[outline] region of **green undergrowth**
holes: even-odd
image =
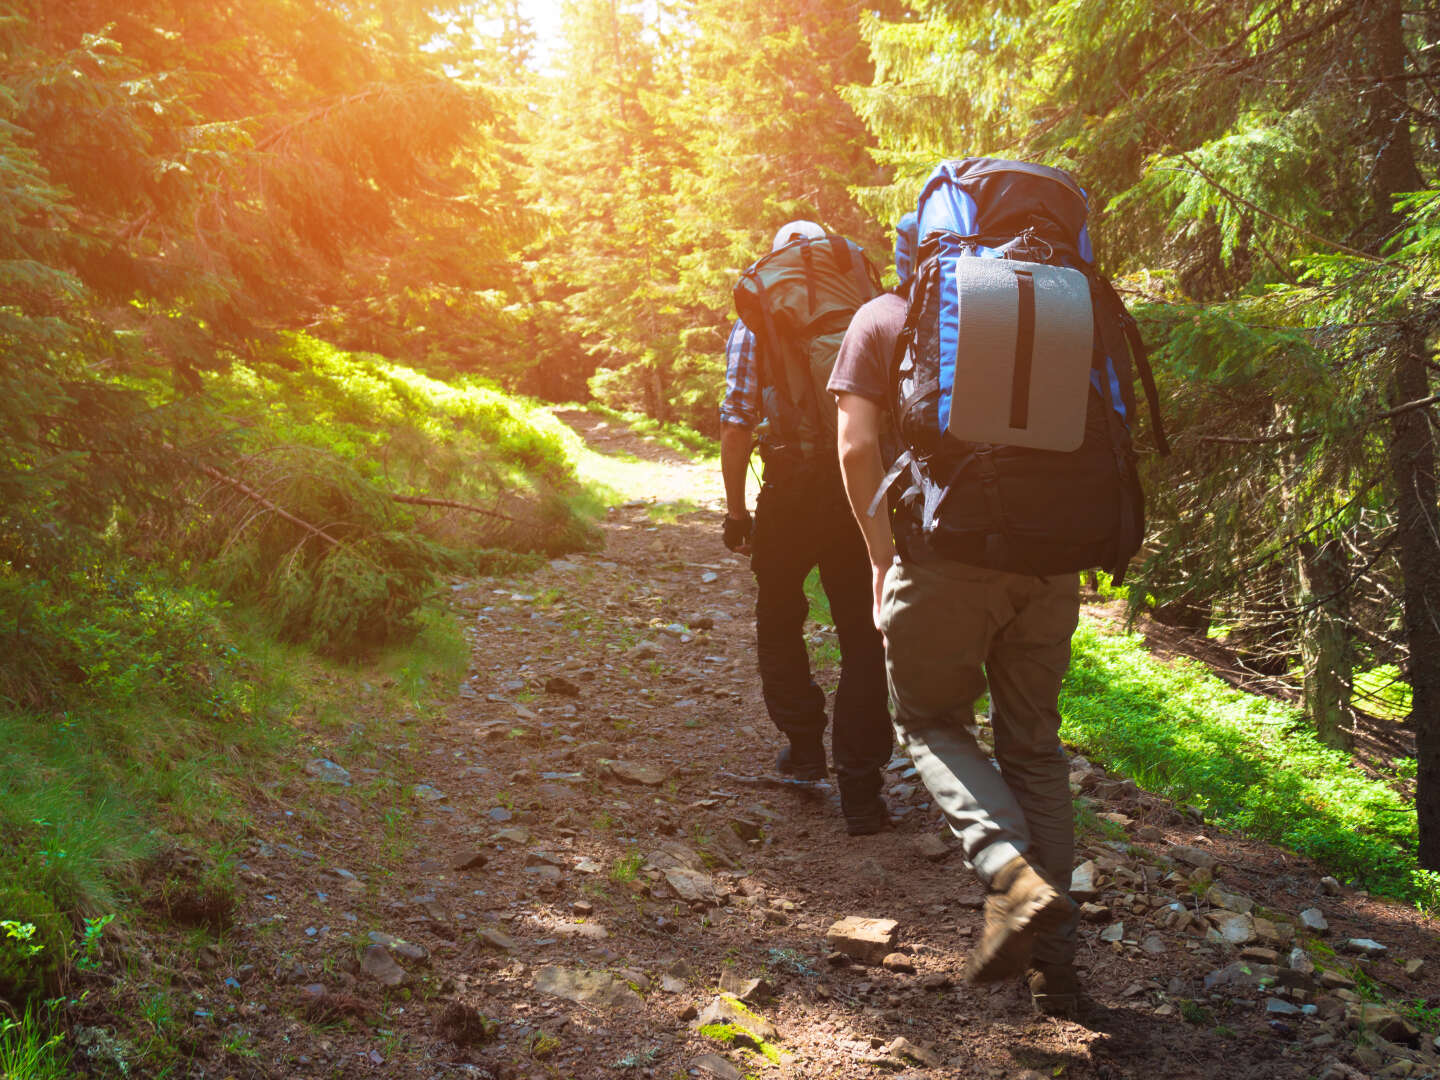
[[[1061,698],[1064,740],[1097,762],[1134,778],[1141,786],[1179,802],[1198,805],[1215,824],[1284,845],[1373,890],[1433,910],[1440,906],[1440,876],[1416,867],[1417,827],[1414,806],[1387,784],[1363,777],[1346,753],[1323,746],[1306,727],[1300,712],[1290,706],[1233,688],[1195,662],[1163,663],[1146,653],[1139,636],[1107,633],[1095,624],[1083,621],[1073,641],[1073,656]]]
[[[328,742],[360,721],[379,723],[405,712],[422,713],[452,692],[468,661],[468,648],[454,620],[433,604],[417,615],[417,633],[408,645],[382,651],[364,664],[325,661],[312,650],[276,641],[263,613],[231,607],[208,590],[129,563],[81,565],[53,578],[37,579],[0,566],[0,803],[0,1003],[0,1015],[24,1016],[63,990],[67,970],[93,962],[107,916],[118,915],[121,924],[156,913],[156,899],[169,917],[178,879],[166,869],[180,851],[198,867],[190,884],[211,908],[201,920],[223,919],[234,886],[230,875],[250,821],[247,803],[260,785],[297,769],[310,755],[311,742]],[[21,1026],[3,1035],[4,1053],[18,1052],[29,1036]]]
[[[620,411],[598,402],[590,402],[583,405],[563,406],[558,407],[580,409],[605,418],[612,423],[623,424],[637,435],[668,447],[679,453],[699,459],[716,458],[718,467],[719,442],[685,424],[677,423],[663,423],[641,413]]]
[[[187,516],[177,530],[176,545],[228,597],[259,606],[285,640],[304,642],[338,657],[352,657],[408,639],[415,631],[415,618],[440,575],[507,572],[518,552],[548,556],[595,546],[592,497],[577,477],[570,445],[574,435],[546,409],[473,376],[441,381],[376,355],[346,352],[305,335],[292,335],[273,352],[208,376],[207,398],[215,403],[217,452],[197,475],[201,511]]]

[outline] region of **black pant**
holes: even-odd
[[[883,641],[873,624],[870,564],[862,536],[847,504],[837,466],[767,468],[755,511],[751,564],[757,583],[756,613],[758,665],[767,709],[774,724],[796,743],[823,735],[826,724],[825,697],[811,676],[803,631],[809,605],[802,586],[811,569],[818,564],[838,636],[842,658],[840,679],[834,702],[833,761],[843,789],[879,789],[880,769],[888,758],[892,743]]]

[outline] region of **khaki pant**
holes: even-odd
[[[1073,863],[1073,809],[1068,784],[1068,764],[1059,740],[1058,693],[1070,656],[1070,640],[1078,621],[1078,574],[1055,575],[1044,579],[942,561],[896,562],[886,577],[881,610],[890,694],[896,706],[894,729],[978,875],[987,884],[1008,861],[1022,853],[1063,888],[1068,887]],[[976,700],[989,687],[997,769],[970,735]],[[1034,944],[1037,962],[1066,964],[1073,959],[1074,923]]]

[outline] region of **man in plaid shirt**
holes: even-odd
[[[776,761],[780,771],[800,780],[821,780],[828,773],[823,736],[827,723],[825,695],[812,678],[804,634],[809,605],[803,586],[810,571],[818,565],[842,652],[841,673],[835,697],[832,748],[847,831],[853,836],[878,832],[889,826],[888,812],[880,795],[883,769],[892,745],[882,638],[872,622],[869,560],[861,533],[849,511],[833,446],[817,460],[800,460],[772,443],[755,335],[737,319],[726,342],[727,390],[721,409],[721,459],[727,506],[722,535],[729,550],[749,557],[756,580],[757,658],[767,712],[788,741]],[[746,476],[756,435],[765,467],[753,522],[746,503]],[[781,228],[773,246],[774,250],[799,237],[822,237],[826,233],[812,222],[796,221]]]

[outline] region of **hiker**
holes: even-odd
[[[784,225],[774,237],[771,256],[747,270],[736,290],[737,302],[756,324],[754,332],[742,318],[735,322],[727,343],[727,391],[721,406],[721,461],[727,507],[722,539],[730,551],[749,556],[756,583],[757,661],[768,715],[788,741],[778,754],[777,769],[798,781],[820,781],[828,774],[823,735],[827,725],[825,696],[811,674],[804,632],[809,606],[803,583],[817,564],[839,642],[842,666],[833,708],[832,751],[847,834],[868,835],[887,829],[890,816],[881,795],[883,769],[892,747],[882,640],[870,616],[869,564],[864,544],[847,505],[835,454],[833,400],[824,392],[824,381],[851,313],[878,288],[878,280],[858,247],[809,221],[797,220]],[[765,469],[752,520],[746,504],[746,476],[756,435]],[[810,336],[803,315],[835,309],[828,335]],[[745,296],[746,281],[770,286]],[[800,379],[809,385],[809,393],[789,393]]]
[[[908,289],[874,298],[860,309],[849,327],[827,386],[837,399],[839,452],[846,489],[871,559],[873,618],[883,632],[896,733],[987,891],[984,932],[967,961],[965,979],[982,984],[1025,972],[1035,1006],[1044,1013],[1075,1016],[1082,1002],[1074,961],[1075,906],[1068,895],[1074,843],[1067,760],[1060,742],[1058,698],[1079,611],[1078,569],[1099,565],[1121,577],[1142,531],[1128,427],[1135,414],[1129,368],[1133,348],[1122,304],[1091,266],[1084,194],[1064,172],[1021,163],[968,159],[939,166],[920,194],[917,264]],[[974,738],[974,703],[988,690],[997,770]],[[887,473],[881,436],[892,425],[902,450]]]

